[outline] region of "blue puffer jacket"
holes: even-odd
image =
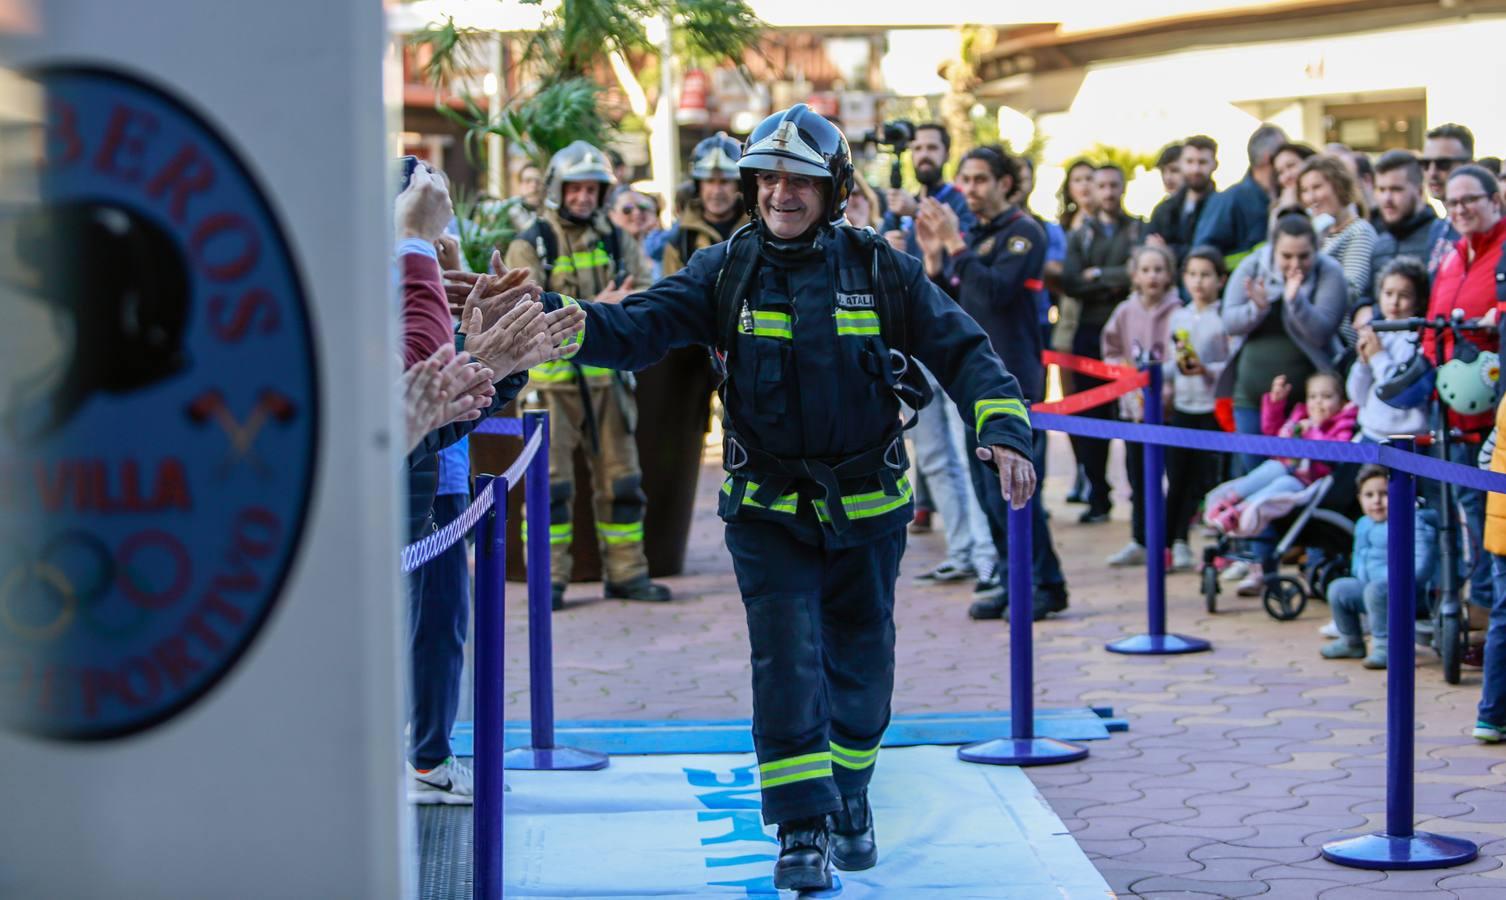
[[[1388,571],[1387,545],[1388,522],[1374,522],[1367,516],[1361,516],[1356,523],[1350,574],[1363,582],[1386,580]],[[1431,582],[1436,572],[1437,564],[1437,529],[1435,512],[1419,508],[1415,515],[1415,540],[1414,561],[1416,584],[1421,587]]]

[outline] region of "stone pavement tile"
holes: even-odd
[[[1238,846],[1225,842],[1209,843],[1190,852],[1190,858],[1207,863],[1222,859],[1242,859],[1261,858],[1267,867],[1309,862],[1319,857],[1319,851],[1304,845],[1278,848],[1253,848]]]
[[[1142,864],[1158,869],[1163,864],[1178,864],[1189,862],[1189,853],[1197,848],[1212,842],[1209,838],[1190,835],[1169,835],[1150,837],[1135,837],[1143,843],[1141,847],[1126,853],[1115,854],[1116,861],[1131,865]]]
[[[1083,838],[1074,833],[1074,838],[1082,850],[1092,861],[1101,857],[1112,858],[1120,854],[1131,852],[1143,846],[1143,842],[1137,839],[1124,837],[1114,838]]]
[[[1202,865],[1190,860],[1181,863],[1159,864],[1153,867],[1123,863],[1113,858],[1089,858],[1112,890],[1119,896],[1141,896],[1133,893],[1132,886],[1137,882],[1162,875],[1198,870]]]
[[[1084,784],[1092,779],[1091,773],[1080,770],[1069,765],[1048,767],[1033,767],[1025,770],[1033,784],[1044,793],[1055,792],[1067,787]]]
[[[1265,882],[1270,890],[1267,896],[1273,900],[1317,900],[1330,896],[1324,892],[1347,886],[1348,882],[1303,878],[1271,878]],[[1365,884],[1368,882],[1358,882],[1358,884]],[[1372,873],[1377,876],[1382,873]]]
[[[1245,768],[1235,775],[1248,781],[1244,787],[1231,792],[1230,796],[1236,798],[1281,798],[1294,797],[1297,788],[1325,782],[1343,780],[1344,772],[1337,770],[1323,770],[1294,772],[1271,769]]]
[[[1163,822],[1135,829],[1130,836],[1142,839],[1157,837],[1205,837],[1220,842],[1244,839],[1252,836],[1259,830],[1256,826],[1240,824],[1212,825],[1204,815],[1195,814],[1189,818],[1168,822]]]
[[[1435,882],[1439,874],[1435,871],[1416,872],[1388,872],[1383,879],[1365,884],[1338,887],[1320,894],[1321,900],[1373,900],[1378,896],[1395,896],[1404,895],[1415,900],[1455,900],[1456,895],[1450,891],[1436,889]]]
[[[1186,891],[1179,890],[1168,892],[1138,893],[1132,895],[1143,900],[1221,900],[1220,895],[1196,891]]]
[[[1234,796],[1229,793],[1216,792],[1198,795],[1187,800],[1187,805],[1201,810],[1217,807],[1231,807],[1241,810],[1246,816],[1265,811],[1281,811],[1301,808],[1306,805],[1306,801],[1297,797],[1262,797]]]
[[[1254,812],[1244,819],[1244,823],[1262,828],[1288,826],[1310,826],[1314,832],[1324,829],[1337,830],[1350,830],[1364,825],[1368,820],[1366,815],[1320,806],[1305,806],[1291,810],[1275,812]]]
[[[1192,897],[1201,893],[1226,898],[1238,898],[1254,896],[1267,893],[1269,888],[1265,883],[1249,880],[1247,876],[1238,874],[1245,868],[1241,863],[1257,861],[1222,860],[1200,872],[1183,875],[1164,875],[1145,879],[1134,883],[1131,888],[1141,897],[1173,892],[1189,892]]]
[[[1249,768],[1239,763],[1207,763],[1194,767],[1181,764],[1181,772],[1169,775],[1154,775],[1138,778],[1130,782],[1130,786],[1149,794],[1160,788],[1182,789],[1187,788],[1200,788],[1208,792],[1230,792],[1249,785],[1249,778],[1240,777],[1239,773]]]
[[[1281,824],[1262,824],[1256,834],[1246,838],[1229,841],[1230,845],[1255,849],[1268,848],[1285,848],[1305,843],[1305,839],[1316,833],[1329,833],[1335,831],[1324,823],[1311,820],[1296,820]]]

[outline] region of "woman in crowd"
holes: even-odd
[[[850,224],[858,228],[872,227],[878,229],[884,210],[876,192],[863,176],[859,174],[853,177],[853,188],[845,212]]]
[[[1349,291],[1349,302],[1345,322],[1363,297],[1369,293],[1372,279],[1371,258],[1377,235],[1369,221],[1364,199],[1349,168],[1337,157],[1321,154],[1310,157],[1302,164],[1298,178],[1300,201],[1314,219],[1314,227],[1320,241],[1320,252],[1335,259],[1342,266]],[[1345,334],[1345,346],[1353,345],[1353,330]]]
[[[1448,316],[1458,309],[1466,319],[1484,318],[1490,321],[1497,319],[1497,274],[1506,235],[1503,200],[1497,179],[1485,167],[1466,165],[1451,170],[1445,186],[1445,203],[1451,222],[1461,236],[1440,266],[1434,280],[1427,317]],[[1494,419],[1491,413],[1469,416],[1449,410],[1447,423],[1461,435],[1450,443],[1451,461],[1470,464],[1478,451],[1481,437],[1490,430]],[[1456,485],[1454,492],[1469,524],[1464,535],[1470,542],[1470,559],[1481,559],[1481,535],[1484,521],[1485,495],[1480,491]],[[1470,581],[1471,628],[1483,627],[1485,611],[1492,607],[1493,588],[1489,565],[1475,565]],[[1422,341],[1423,355],[1436,364],[1454,358],[1455,334],[1444,332],[1443,360],[1435,359],[1435,345],[1430,336]],[[1464,332],[1462,338],[1489,352],[1499,350],[1497,330]],[[1423,481],[1423,491],[1430,506],[1437,509],[1440,501],[1435,482]],[[1466,660],[1478,659],[1479,650],[1473,650]]]
[[[1091,218],[1095,212],[1092,185],[1093,176],[1096,168],[1088,159],[1078,158],[1067,165],[1066,175],[1058,192],[1058,224],[1065,235],[1069,235],[1084,222]],[[1052,334],[1050,347],[1065,354],[1071,352],[1081,312],[1080,300],[1059,292],[1057,299],[1058,316]],[[1087,481],[1079,465],[1074,485],[1067,498],[1071,503],[1086,503],[1088,495]],[[1072,393],[1074,389],[1071,373],[1062,370],[1060,376],[1064,393]],[[1065,258],[1064,244],[1061,257]],[[1060,278],[1059,269],[1055,277]]]
[[[1280,146],[1272,158],[1272,164],[1277,179],[1276,194],[1271,205],[1272,215],[1271,221],[1272,227],[1281,210],[1300,204],[1299,177],[1302,166],[1309,159],[1316,155],[1315,149],[1303,143],[1287,143]]]
[[[1262,434],[1261,409],[1264,396],[1277,376],[1284,376],[1288,384],[1303,385],[1316,372],[1336,373],[1335,362],[1341,351],[1337,332],[1348,305],[1348,288],[1340,264],[1318,251],[1318,239],[1307,216],[1289,213],[1277,221],[1270,244],[1244,259],[1230,279],[1221,314],[1231,340],[1231,356],[1215,391],[1219,397],[1232,397],[1236,427],[1241,434]],[[1239,578],[1241,595],[1259,591],[1258,573],[1236,564],[1226,572],[1227,579]],[[1264,460],[1260,457],[1243,453],[1235,459],[1235,475],[1249,472]]]

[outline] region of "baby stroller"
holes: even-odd
[[[1333,471],[1313,484],[1311,499],[1275,524],[1281,535],[1273,552],[1277,568],[1265,572],[1262,602],[1269,615],[1283,622],[1302,615],[1310,598],[1325,599],[1328,587],[1334,580],[1347,574],[1350,566],[1356,498],[1353,490],[1335,489],[1335,485],[1352,485],[1359,466],[1352,463],[1334,464]],[[1216,613],[1220,590],[1218,559],[1260,563],[1250,555],[1233,550],[1236,538],[1221,534],[1215,544],[1204,547],[1201,586],[1208,613]],[[1294,575],[1280,573],[1279,564],[1294,545],[1306,551],[1298,573]]]

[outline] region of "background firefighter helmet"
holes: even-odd
[[[741,148],[737,141],[730,137],[724,131],[698,142],[693,151],[690,177],[694,180],[700,180],[716,177],[722,177],[736,180],[739,176],[738,161],[741,155]]]
[[[596,182],[601,185],[599,205],[604,206],[608,192],[615,183],[611,162],[602,150],[581,139],[570,144],[556,153],[551,158],[545,173],[544,193],[546,206],[557,211],[562,209],[563,190],[562,185],[566,182]]]
[[[852,185],[853,169],[848,141],[837,127],[804,104],[768,116],[749,134],[739,163],[744,207],[756,214],[757,206],[756,172],[761,171],[777,171],[828,179],[833,189],[829,191],[825,219],[829,223],[836,222],[843,216]]]
[[[7,425],[12,437],[22,441],[40,439],[66,424],[95,392],[123,394],[161,382],[185,368],[187,357],[183,345],[191,298],[186,260],[174,239],[161,226],[134,210],[111,203],[75,202],[53,206],[17,230],[18,258],[32,261],[39,269],[37,300],[49,305],[71,331],[71,346],[54,368],[16,386]]]

